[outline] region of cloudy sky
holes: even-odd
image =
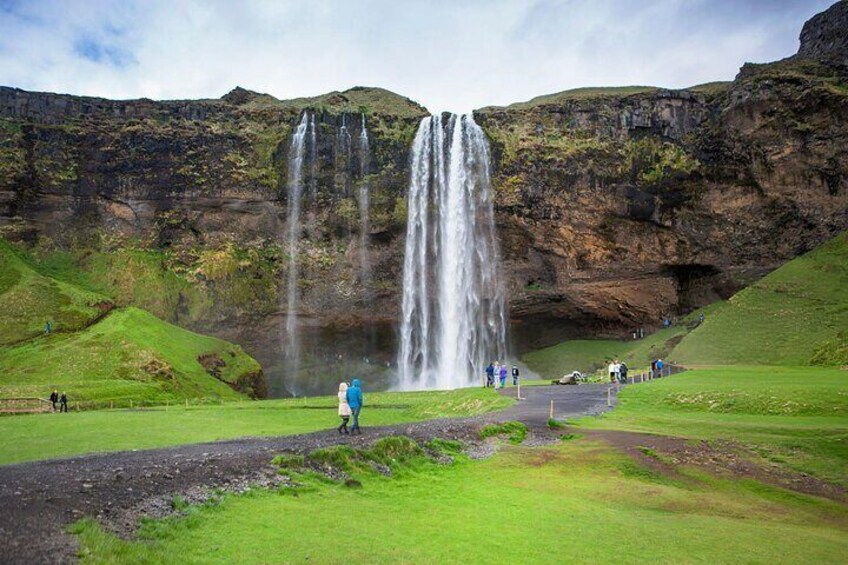
[[[314,95],[357,85],[382,86],[414,99],[432,110],[465,111],[491,104],[506,104],[573,87],[634,84],[683,87],[710,81],[732,79],[744,61],[765,62],[789,56],[797,50],[799,30],[806,19],[830,5],[830,0],[259,0],[0,0],[0,84],[28,89],[118,98],[150,97],[155,99],[219,97],[237,85],[285,98]]]

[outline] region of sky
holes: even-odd
[[[433,111],[463,112],[489,105],[502,105],[581,86],[647,85],[680,88],[717,80],[732,80],[743,62],[768,62],[795,54],[803,21],[834,3],[830,0],[431,0],[0,0],[0,84],[26,89],[123,99],[144,97],[156,99],[218,98],[237,85],[283,99],[315,95],[359,85],[384,87],[415,100]]]

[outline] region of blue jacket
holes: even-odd
[[[351,386],[347,389],[347,402],[351,409],[357,409],[363,407],[363,396],[359,379],[353,379]]]

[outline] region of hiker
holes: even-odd
[[[338,415],[341,417],[342,421],[341,425],[337,428],[340,434],[348,434],[350,433],[347,426],[351,415],[351,408],[348,403],[347,396],[348,386],[346,382],[342,382],[339,384],[338,397],[339,402]]]
[[[619,375],[620,381],[623,384],[627,384],[627,382],[628,368],[624,362],[620,363],[619,371]]]
[[[660,377],[664,376],[663,375],[663,370],[664,364],[662,360],[663,359],[658,359],[656,363],[656,367]]]
[[[355,378],[352,382],[351,386],[346,390],[346,398],[352,414],[353,422],[350,432],[352,434],[357,432],[361,435],[361,430],[359,426],[359,416],[363,403],[363,397],[360,380]]]
[[[490,363],[486,368],[485,373],[486,371],[486,386],[487,388],[494,385],[494,375],[495,369],[493,363]]]
[[[519,374],[519,370],[516,365],[512,365],[512,372],[513,386],[515,386],[518,384]]]
[[[655,358],[651,363],[650,372],[651,370],[651,376],[654,377],[656,376],[656,369],[657,361]]]
[[[500,368],[500,374],[499,372],[500,382],[500,388],[505,388],[508,370],[506,364],[502,364]]]
[[[703,313],[702,312],[699,316],[699,322],[702,323],[704,322],[705,318],[705,314]]]
[[[52,405],[52,408],[54,412],[57,410],[57,404],[59,401],[59,396],[58,391],[54,389],[52,393],[50,395],[49,399]]]
[[[494,389],[498,389],[500,369],[500,363],[496,361],[494,365]]]
[[[60,397],[60,413],[63,412],[67,413],[68,409],[67,396],[65,392],[63,392]]]
[[[609,377],[611,382],[616,383],[616,378],[615,363],[612,359],[608,367],[608,371]]]
[[[48,320],[45,325],[45,335],[47,335],[51,333],[52,329],[52,325],[50,321]]]

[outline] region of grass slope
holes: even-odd
[[[413,464],[390,480],[371,473],[358,475],[363,488],[314,483],[298,490],[256,491],[244,496],[228,496],[221,504],[187,509],[187,517],[145,522],[138,541],[124,541],[102,531],[92,519],[75,525],[74,531],[80,534],[82,562],[178,563],[190,556],[206,563],[571,563],[739,563],[841,563],[848,549],[848,513],[844,506],[803,496],[795,496],[757,484],[694,476],[687,483],[670,481],[599,444],[579,440],[544,448],[508,447],[487,461],[461,461],[450,466]]]
[[[182,405],[140,410],[106,410],[61,414],[47,414],[0,418],[0,464],[4,464],[97,452],[151,448],[252,436],[270,436],[306,433],[338,425],[336,397],[321,397],[230,403],[219,405],[192,406],[187,409]],[[504,408],[514,402],[486,389],[473,388],[448,391],[401,393],[366,393],[366,405],[361,417],[362,426],[384,425],[445,417],[470,416]]]
[[[842,234],[824,245],[786,264],[734,296],[717,312],[682,340],[673,353],[675,360],[688,365],[749,364],[790,365],[805,365],[814,362],[824,365],[848,364],[848,234]]]
[[[218,339],[193,333],[162,321],[145,311],[134,308],[125,308],[113,312],[95,325],[73,334],[44,336],[20,345],[0,349],[0,397],[45,396],[55,387],[67,392],[71,401],[97,401],[103,406],[111,401],[125,405],[132,398],[136,405],[203,397],[232,399],[242,397],[223,381],[235,384],[240,377],[261,371],[259,364],[237,346]],[[224,362],[219,380],[207,373],[197,358],[214,353]]]
[[[726,439],[746,447],[778,464],[848,487],[848,398],[848,371],[833,368],[752,366],[748,367],[725,367],[690,371],[670,378],[623,388],[615,410],[597,418],[585,418],[580,421],[581,426],[644,432],[707,440]]]
[[[0,346],[25,340],[43,334],[46,322],[50,321],[57,332],[72,332],[91,324],[103,311],[98,305],[111,302],[104,295],[87,291],[75,286],[40,274],[29,265],[25,258],[20,255],[0,237],[0,311],[2,315],[0,326]]]

